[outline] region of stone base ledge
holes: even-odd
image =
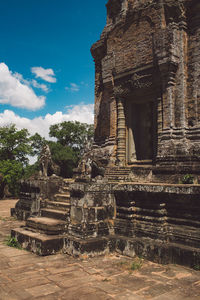
[[[11,208],[10,212],[11,216],[18,218],[16,219],[23,221],[21,220],[26,220],[30,217],[31,213],[30,210],[20,209],[19,209],[15,207],[16,208]]]
[[[177,264],[192,267],[200,265],[200,248],[197,248],[183,245],[176,243],[165,242],[148,238],[126,237],[118,235],[112,235],[105,237],[86,238],[84,239],[79,238],[69,235],[60,235],[50,236],[33,232],[22,227],[23,228],[18,228],[11,231],[11,236],[16,238],[22,247],[39,255],[49,255],[54,254],[59,251],[75,257],[82,256],[95,257],[93,256],[103,255],[114,252],[131,257],[140,256],[154,262],[164,264]]]
[[[84,255],[92,257],[99,255],[104,255],[110,252],[116,252],[122,255],[129,256],[129,257],[140,256],[154,262],[162,264],[177,264],[192,267],[200,265],[200,248],[191,247],[175,243],[171,243],[158,240],[154,240],[149,238],[145,238],[127,237],[116,235],[111,236],[94,238],[83,239],[70,236],[64,237],[64,241],[63,252],[73,256],[80,256]]]
[[[82,239],[69,235],[64,237],[64,243],[63,252],[65,253],[76,257],[84,255],[91,257],[93,257],[99,255],[104,255],[114,251],[114,246],[112,243],[113,241],[109,238],[111,237],[99,237]]]
[[[43,256],[55,254],[59,251],[63,249],[63,236],[61,235],[54,235],[50,236],[32,231],[26,229],[26,228],[22,227],[11,230],[11,236],[16,238],[16,239],[21,246],[22,248],[37,254],[38,255]]]
[[[110,237],[110,240],[115,249],[115,251],[123,255],[134,257],[135,255],[143,257],[151,261],[162,264],[177,264],[192,267],[200,265],[200,248],[191,247],[175,243],[171,243],[152,239],[148,238],[139,238],[133,237],[133,238],[114,235]]]

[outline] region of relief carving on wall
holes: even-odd
[[[125,84],[118,84],[120,85],[115,85],[113,89],[114,91],[114,95],[116,99],[121,98],[127,97],[130,93],[130,89],[129,87],[124,85]]]
[[[150,74],[142,74],[134,73],[129,81],[132,87],[136,88],[137,89],[148,88],[152,86],[152,75]]]
[[[136,72],[125,79],[117,80],[115,83],[114,90],[114,94],[116,98],[123,98],[129,96],[134,90],[141,89],[146,89],[152,87],[153,83],[153,76],[151,71],[149,70],[145,72]]]

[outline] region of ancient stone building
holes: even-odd
[[[101,255],[112,251],[131,256],[137,254],[157,262],[182,264],[195,267],[200,265],[200,185],[197,181],[200,174],[200,32],[200,2],[195,0],[109,0],[107,4],[108,13],[107,24],[99,41],[91,47],[96,69],[95,86],[95,141],[94,148],[85,159],[93,160],[96,170],[82,177],[82,172],[76,181],[64,181],[60,183],[59,179],[43,178],[33,186],[28,183],[24,184],[19,202],[14,213],[19,217],[28,217],[24,227],[12,230],[12,234],[23,247],[41,255],[52,254],[61,250],[71,255]],[[196,182],[184,185],[179,183],[185,174],[196,177]],[[105,176],[95,176],[102,173],[107,165]]]
[[[91,51],[95,61],[96,72],[95,83],[95,138],[96,148],[100,147],[111,152],[110,166],[129,167],[133,178],[149,181],[167,181],[176,182],[181,179],[181,174],[200,174],[200,63],[200,4],[198,0],[109,0],[107,4],[107,24],[102,33],[100,40],[93,45]]]

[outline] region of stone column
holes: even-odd
[[[175,110],[175,106],[177,83],[177,71],[179,66],[180,60],[180,50],[179,45],[180,39],[179,28],[177,23],[170,19],[170,21],[166,28],[162,29],[155,34],[155,52],[157,59],[162,85],[162,107],[159,103],[158,109],[162,109],[162,114],[161,113],[158,115],[159,119],[158,138],[157,161],[166,161],[174,159],[175,152],[174,137],[175,123],[176,119],[175,117],[175,113],[178,114]],[[166,14],[173,15],[173,11]],[[162,115],[162,123],[161,125],[160,121]]]
[[[124,101],[120,98],[118,98],[117,101],[117,162],[119,166],[125,166],[126,160],[126,123],[125,118]]]
[[[187,90],[187,56],[188,48],[187,50],[188,45],[187,28],[186,22],[183,20],[180,24],[180,47],[179,45],[180,53],[180,61],[179,65],[180,75],[180,88],[178,97],[179,101],[178,105],[180,108],[180,118],[179,122],[181,123],[177,124],[183,129],[187,128],[186,127],[186,110]]]

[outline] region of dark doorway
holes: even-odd
[[[157,132],[156,125],[156,111],[155,102],[153,101],[138,102],[136,103],[130,101],[128,107],[128,122],[129,126],[128,131],[128,160],[130,164],[137,161],[153,160],[154,156],[154,152],[156,140],[156,130]]]

